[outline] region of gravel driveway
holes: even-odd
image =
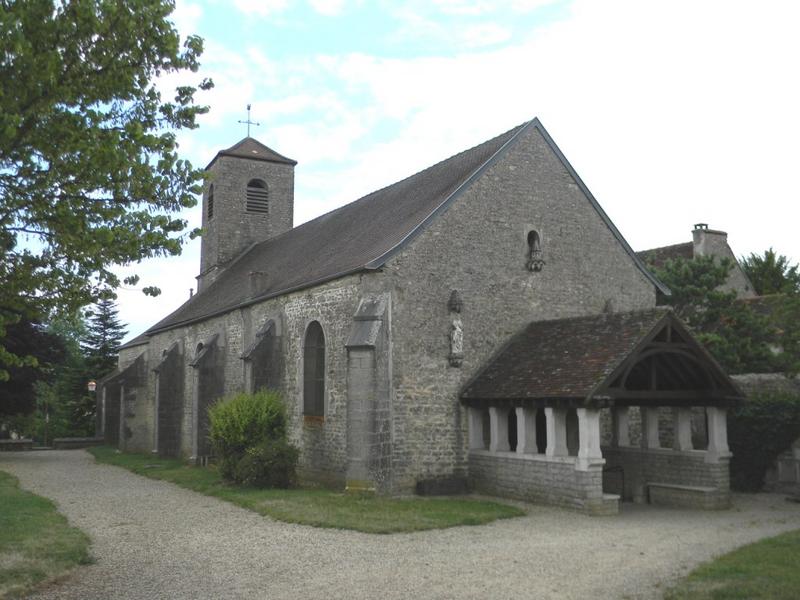
[[[224,502],[188,491],[169,483],[147,479],[115,467],[97,464],[85,451],[44,451],[0,454],[0,468],[16,475],[24,488],[55,500],[71,522],[91,534],[96,564],[78,569],[64,581],[34,596],[41,599],[268,598],[372,599],[445,598],[659,598],[663,589],[696,564],[748,542],[800,526],[800,506],[775,495],[736,496],[734,510],[718,512],[672,510],[626,504],[618,517],[589,517],[559,509],[531,505],[528,516],[477,527],[464,527],[410,534],[372,535],[279,523]]]

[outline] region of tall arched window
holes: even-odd
[[[266,182],[260,179],[252,179],[247,183],[246,194],[246,211],[256,213],[268,213],[268,188]]]
[[[214,212],[214,187],[212,183],[209,188],[207,199],[207,219],[210,220],[213,218]]]
[[[325,337],[321,326],[318,321],[313,321],[308,327],[305,335],[304,352],[304,415],[320,417],[324,416],[325,379]]]

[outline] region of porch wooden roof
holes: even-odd
[[[669,308],[657,308],[652,310],[533,322],[513,338],[464,389],[461,396],[462,402],[472,405],[506,402],[522,405],[555,406],[604,406],[621,405],[670,406],[731,405],[743,398],[743,394],[716,362],[696,340]]]

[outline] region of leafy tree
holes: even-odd
[[[178,254],[185,239],[197,233],[185,233],[186,222],[175,213],[195,205],[202,173],[178,158],[175,131],[196,126],[196,117],[208,109],[194,104],[195,89],[210,89],[210,80],[177,87],[172,98],[162,100],[160,77],[197,71],[203,40],[191,35],[182,43],[169,17],[175,5],[172,0],[0,0],[0,128],[0,379],[9,377],[3,366],[22,366],[26,359],[6,348],[6,327],[23,316],[48,318],[55,313],[69,313],[98,299],[104,289],[121,283],[110,269],[115,264],[125,265],[146,257]],[[146,293],[156,294],[156,288],[143,288]],[[135,275],[127,283],[139,282]]]
[[[730,260],[708,256],[688,259],[675,259],[667,261],[663,268],[653,268],[654,272],[672,290],[672,295],[665,298],[665,302],[673,307],[678,317],[682,319],[728,372],[734,373],[753,372],[768,372],[777,370],[778,359],[773,351],[777,337],[776,327],[767,316],[754,311],[749,304],[737,300],[735,292],[722,290],[721,286],[725,283],[733,264]]]
[[[52,381],[55,376],[55,366],[62,362],[66,351],[63,343],[59,337],[49,332],[40,324],[27,320],[21,320],[8,327],[5,342],[9,350],[16,354],[31,357],[27,364],[16,366],[10,369],[13,378],[0,382],[0,418],[18,414],[29,414],[36,409],[36,381]]]
[[[762,255],[752,253],[747,257],[743,257],[740,262],[743,269],[753,284],[757,294],[761,295],[778,294],[795,294],[800,293],[800,267],[796,265],[790,265],[789,260],[786,256],[778,254],[771,248]]]

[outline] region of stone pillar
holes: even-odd
[[[348,347],[348,366],[347,383],[348,387],[347,408],[347,453],[348,459],[346,475],[346,490],[351,491],[374,491],[375,485],[370,470],[372,443],[375,433],[372,426],[375,420],[375,405],[377,379],[375,365],[375,353],[372,347]]]
[[[125,432],[125,389],[124,382],[120,382],[119,401],[119,428],[118,449],[124,452],[126,443]]]
[[[706,411],[708,424],[708,446],[705,459],[706,463],[714,463],[718,462],[722,459],[730,458],[731,454],[727,442],[727,432],[726,409],[714,407],[706,407]]]
[[[101,423],[101,427],[100,436],[105,437],[106,412],[106,407],[107,389],[106,385],[103,385],[101,393],[102,398],[101,403],[102,416]]]
[[[159,424],[159,375],[156,371],[155,376],[154,407],[153,410],[153,441],[152,454],[158,454],[158,440],[159,432],[158,428]]]
[[[660,448],[659,429],[659,411],[657,407],[651,408],[642,408],[642,426],[641,447],[647,449],[655,449]]]
[[[517,443],[516,452],[519,454],[535,454],[539,451],[537,450],[536,429],[536,419],[537,409],[526,407],[516,407],[517,425]]]
[[[547,433],[547,439],[546,456],[568,456],[566,440],[566,409],[560,408],[548,408],[543,409],[545,410]]]
[[[674,430],[674,439],[673,448],[677,451],[686,451],[693,450],[692,435],[692,413],[690,408],[673,408]]]
[[[616,407],[612,408],[612,447],[626,446],[630,446],[629,423],[629,407],[624,406],[622,407]]]
[[[483,409],[476,407],[468,407],[469,447],[472,450],[484,450],[485,448],[483,436]]]
[[[592,467],[601,467],[605,462],[602,456],[600,445],[600,413],[599,409],[593,408],[577,408],[577,413],[579,428],[579,443],[578,458],[576,462],[576,470],[589,471]]]
[[[199,385],[200,381],[199,372],[200,368],[194,368],[191,413],[191,455],[189,460],[193,462],[198,458],[199,435],[198,431],[199,427]]]
[[[508,452],[510,448],[508,437],[508,416],[509,408],[489,407],[490,423],[490,445],[489,450],[492,452]]]

